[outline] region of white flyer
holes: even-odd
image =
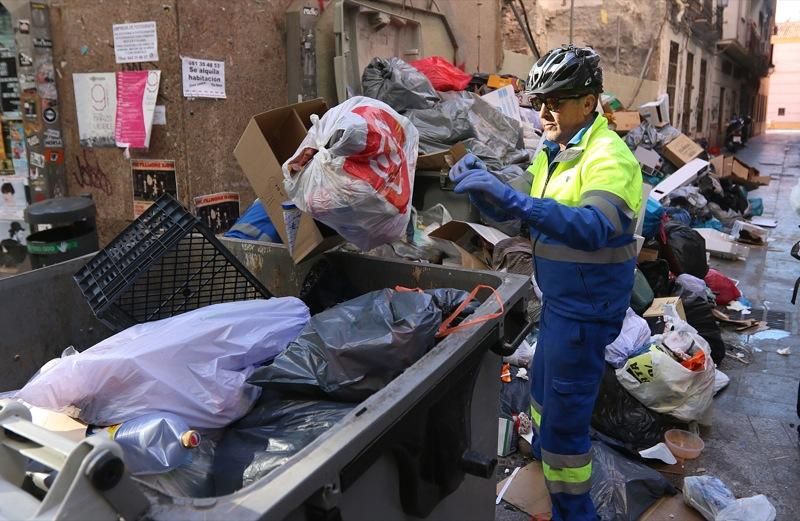
[[[107,73],[73,73],[73,81],[80,141],[81,147],[112,147],[116,145],[114,137],[117,99],[116,101],[116,83],[115,72]]]
[[[519,104],[512,85],[507,86],[484,95],[480,97],[506,116],[521,122],[521,116]]]
[[[184,97],[191,98],[215,98],[222,99],[226,98],[225,83],[225,61],[220,61],[204,60],[186,57],[182,57],[182,70],[183,92]]]
[[[124,24],[113,24],[113,30],[115,54],[117,63],[129,63],[158,61],[157,30],[155,21],[143,22]]]

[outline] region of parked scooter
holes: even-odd
[[[733,153],[744,146],[743,136],[745,123],[744,119],[734,115],[729,122],[726,128],[725,137],[725,145],[728,150]]]

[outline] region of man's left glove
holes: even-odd
[[[473,154],[466,154],[450,171],[450,177],[456,184],[454,191],[458,193],[468,193],[471,201],[480,211],[492,219],[499,222],[517,218],[526,219],[526,212],[533,199],[524,195],[505,184],[487,170],[485,164]]]

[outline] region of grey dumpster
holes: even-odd
[[[93,200],[87,197],[67,197],[46,200],[29,206],[25,211],[25,219],[34,231],[27,239],[27,246],[30,254],[32,268],[36,269],[79,257],[98,250],[98,241],[95,221],[96,209]]]

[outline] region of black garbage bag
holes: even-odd
[[[662,250],[663,257],[668,261],[671,271],[677,275],[687,273],[703,280],[708,271],[706,252],[705,240],[696,230],[672,220],[665,225],[665,229],[668,241]]]
[[[654,261],[641,263],[638,268],[644,276],[653,292],[654,298],[660,298],[672,295],[672,290],[669,278],[670,266],[666,260],[662,259],[658,259]],[[643,313],[646,309],[639,313]]]
[[[217,495],[229,494],[265,476],[278,467],[286,463],[291,457],[310,444],[344,417],[356,405],[349,403],[299,399],[295,397],[265,393],[253,409],[246,415],[228,428],[217,446],[214,462],[214,481]]]
[[[335,264],[323,258],[315,263],[306,276],[301,286],[299,297],[309,308],[312,316],[340,303],[359,296],[351,283],[342,274]]]
[[[314,315],[298,337],[270,365],[256,369],[249,379],[249,383],[269,388],[296,391],[343,401],[359,402],[381,389],[425,354],[435,344],[435,336],[443,318],[454,312],[456,307],[467,298],[468,293],[458,290],[432,290],[428,292],[400,292],[388,289],[371,292]],[[478,303],[471,303],[461,316],[474,310]]]
[[[410,109],[426,109],[434,107],[439,101],[439,97],[427,77],[415,68],[398,58],[393,57],[388,59],[380,58],[374,58],[367,66],[362,75],[362,87],[364,96],[382,101],[401,114]]]
[[[594,441],[592,445],[593,452],[591,497],[601,521],[637,521],[652,504],[665,495],[675,495],[678,491],[657,471],[626,457],[599,441]]]
[[[669,416],[651,410],[642,404],[620,385],[613,367],[606,363],[606,368],[592,415],[591,425],[599,432],[620,441],[633,452],[648,448],[662,441],[664,433],[672,428],[685,426]]]
[[[686,315],[686,322],[697,330],[699,335],[709,343],[712,358],[718,366],[724,358],[726,353],[725,344],[722,338],[720,327],[712,312],[715,306],[713,303],[699,301],[689,302],[683,301],[684,310]]]

